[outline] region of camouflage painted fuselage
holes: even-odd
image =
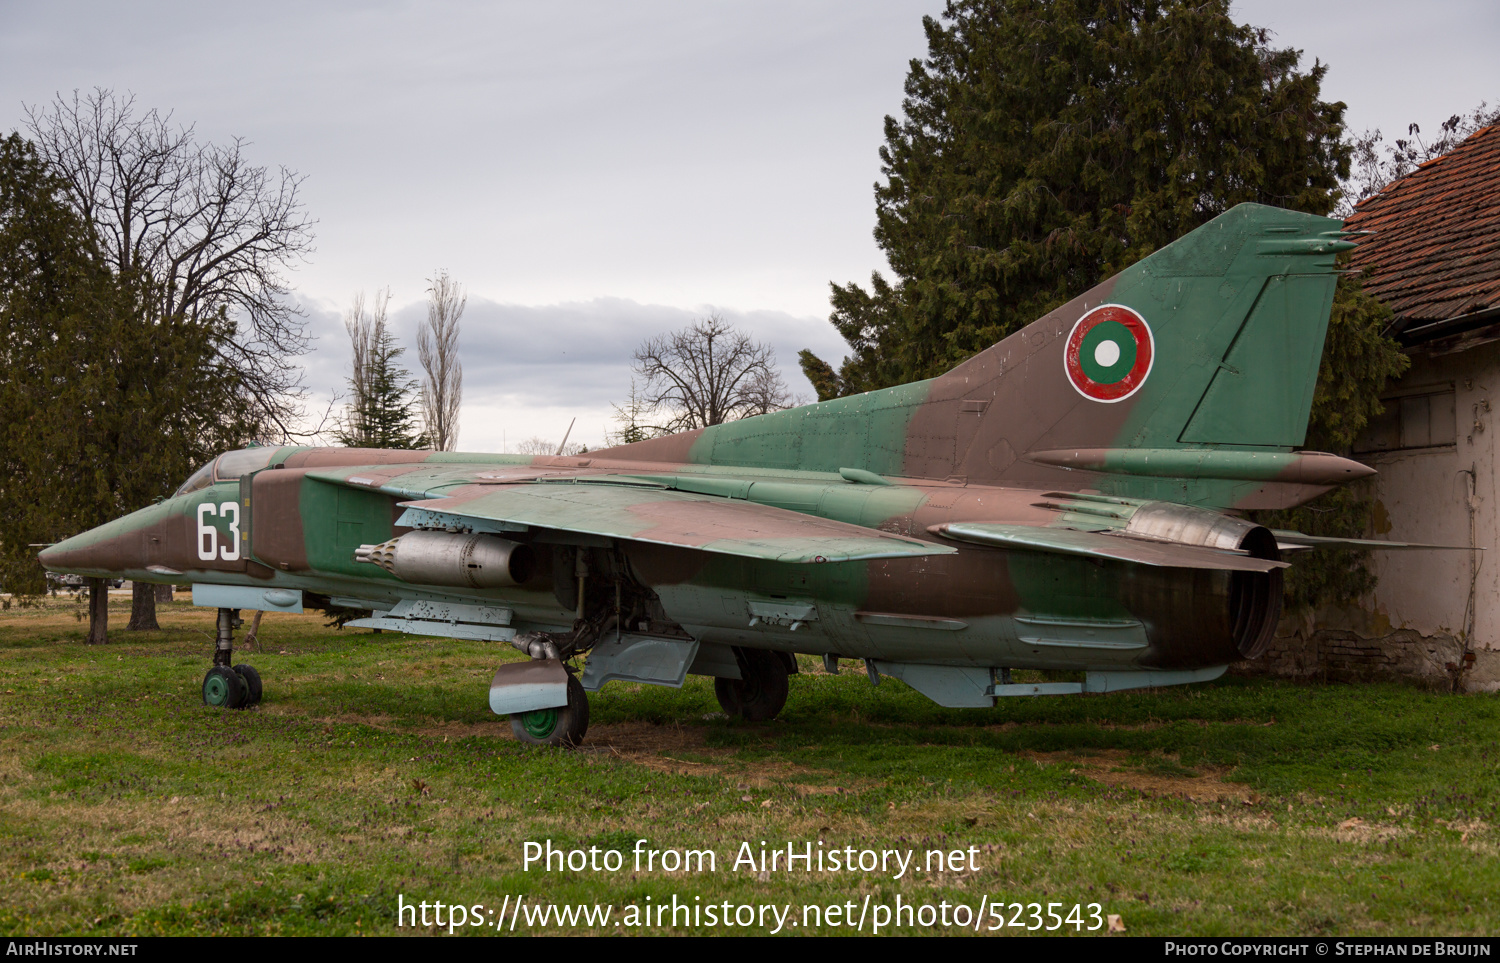
[[[42,555],[48,569],[153,581],[279,587],[373,608],[415,598],[505,605],[518,627],[560,633],[606,615],[710,643],[931,665],[1094,670],[1215,667],[1252,653],[1280,609],[1275,541],[1196,542],[1135,524],[1162,506],[1190,506],[1199,522],[1246,509],[1293,506],[1369,470],[1344,458],[1300,452],[1335,284],[1338,221],[1243,204],[936,379],[571,458],[282,447],[256,470],[194,490],[55,546]],[[409,532],[412,508],[478,524],[528,548],[534,561],[520,585],[483,589],[414,584],[355,557],[356,550]],[[1216,551],[1262,568],[1224,568],[1199,553]],[[1167,560],[1143,563],[1139,553],[1159,549]]]

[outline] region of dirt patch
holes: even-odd
[[[1132,756],[1121,750],[1101,750],[1090,754],[1026,752],[1017,754],[1041,764],[1067,766],[1070,770],[1106,786],[1135,790],[1148,795],[1184,798],[1194,802],[1218,803],[1231,801],[1252,804],[1259,802],[1259,796],[1244,785],[1225,782],[1232,768],[1201,765],[1191,767],[1195,775],[1151,772],[1130,764]],[[1161,764],[1181,766],[1175,757],[1162,757]]]
[[[428,720],[414,726],[402,726],[394,724],[388,717],[364,723],[386,731],[410,734],[447,741],[474,737],[510,740],[514,738],[508,720],[500,719],[478,723],[468,723],[456,721]]]
[[[1340,842],[1353,842],[1357,843],[1382,842],[1410,834],[1410,830],[1394,824],[1378,822],[1367,822],[1363,819],[1357,817],[1342,821],[1333,827],[1314,830],[1314,834],[1324,836]]]
[[[706,746],[707,727],[629,722],[591,726],[579,753],[614,757],[666,774],[714,776],[732,780],[745,788],[760,789],[776,787],[795,790],[800,795],[836,794],[859,791],[876,784],[870,781],[842,778],[837,785],[823,780],[836,778],[834,773],[777,760],[736,761],[736,749]],[[418,736],[444,742],[474,737],[508,741],[514,738],[507,720],[479,723],[427,719],[415,724],[403,724],[392,716],[349,713],[314,713],[297,706],[264,706],[260,710],[274,715],[293,716],[328,725],[336,724],[365,726],[389,733]]]
[[[606,753],[638,761],[638,757],[649,757],[664,752],[688,752],[728,756],[733,751],[726,749],[710,749],[705,747],[706,731],[704,727],[675,725],[658,725],[642,722],[628,722],[590,726],[584,745],[578,751]]]
[[[800,795],[839,794],[866,787],[848,779],[837,785],[814,781],[824,776],[833,777],[833,773],[775,760],[737,761],[734,749],[706,746],[706,728],[690,726],[660,726],[643,723],[617,723],[590,728],[587,741],[579,751],[610,754],[654,771],[676,774],[714,776],[734,781],[745,790],[775,788],[792,789]],[[682,758],[685,754],[699,758]]]

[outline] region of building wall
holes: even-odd
[[[1264,669],[1278,675],[1350,680],[1402,677],[1445,688],[1457,685],[1466,691],[1500,691],[1500,484],[1496,478],[1500,423],[1492,410],[1500,407],[1500,341],[1441,357],[1418,355],[1387,403],[1387,416],[1369,433],[1362,447],[1392,448],[1355,455],[1380,473],[1364,483],[1376,494],[1372,538],[1490,548],[1487,552],[1406,550],[1373,552],[1372,566],[1379,580],[1376,589],[1360,605],[1285,618],[1271,648],[1264,657]]]

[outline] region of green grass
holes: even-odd
[[[499,645],[325,629],[315,617],[267,615],[258,651],[237,653],[265,678],[266,701],[253,711],[219,712],[202,707],[198,687],[210,655],[213,612],[176,603],[164,609],[162,633],[111,632],[110,645],[86,647],[73,602],[50,599],[46,606],[0,614],[0,925],[8,935],[397,933],[396,898],[499,909],[516,899],[629,907],[662,901],[805,905],[976,902],[982,897],[1012,903],[1096,903],[1135,934],[1491,934],[1500,928],[1495,822],[1500,798],[1500,700],[1389,686],[1305,686],[1231,678],[1209,685],[1105,696],[1005,700],[993,710],[943,710],[892,679],[872,688],[861,670],[830,676],[807,659],[776,722],[754,726],[724,719],[707,681],[693,677],[681,691],[614,683],[591,699],[591,729],[583,752],[521,747],[485,702],[496,663],[519,656]],[[729,866],[741,841],[879,850],[977,849],[980,870],[958,873],[733,873]],[[554,846],[625,850],[622,872],[523,872],[522,844],[550,839]],[[627,855],[641,837],[654,849],[713,849],[720,860],[714,874],[631,873]],[[913,924],[890,929],[924,934],[944,929]],[[112,610],[112,626],[126,622],[124,598]]]

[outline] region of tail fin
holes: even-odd
[[[1335,253],[1353,245],[1341,239],[1340,221],[1246,203],[1236,207],[933,381],[926,403],[910,424],[911,440],[943,434],[938,421],[954,423],[954,474],[973,480],[1066,485],[1049,465],[1146,475],[1226,477],[1221,469],[1185,470],[1200,453],[1219,466],[1238,464],[1228,477],[1269,479],[1286,468],[1291,450],[1303,443],[1336,282]],[[1238,497],[1227,492],[1201,498],[1182,492],[1173,499],[1217,502]],[[1173,466],[1151,471],[1150,454]],[[1059,460],[1064,452],[1075,452],[1074,464]]]
[[[699,463],[836,472],[845,467],[916,478],[960,478],[971,482],[1074,488],[1083,481],[1068,468],[1105,472],[1108,478],[1083,483],[1121,495],[1239,507],[1270,507],[1311,497],[1316,491],[1282,492],[1263,505],[1244,501],[1261,480],[1319,485],[1340,469],[1287,454],[1303,442],[1335,285],[1335,253],[1349,247],[1336,220],[1243,203],[937,378],[709,428],[671,453]],[[1239,482],[1229,487],[1194,484],[1203,478]]]

